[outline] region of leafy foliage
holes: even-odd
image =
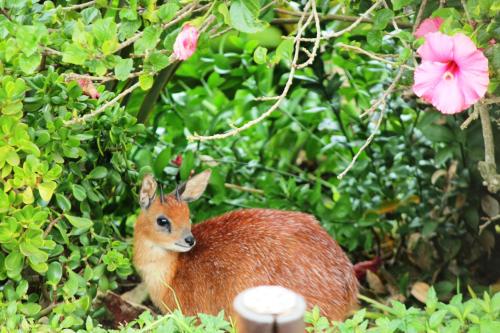
[[[394,66],[413,66],[413,50],[421,43],[410,33],[411,18],[418,12],[420,1],[392,1],[389,7],[376,9],[370,19],[343,35],[321,44],[320,52],[310,67],[297,70],[291,89],[276,113],[240,135],[219,141],[191,142],[186,138],[193,133],[211,134],[244,124],[267,110],[273,101],[258,101],[257,97],[279,95],[287,79],[294,49],[292,24],[278,22],[291,17],[275,12],[268,1],[134,1],[99,0],[95,1],[0,1],[0,209],[0,279],[4,284],[0,292],[0,332],[70,330],[101,332],[98,323],[106,317],[105,310],[94,302],[98,294],[111,290],[124,290],[137,282],[131,263],[130,239],[138,210],[136,185],[144,173],[150,172],[173,189],[175,183],[186,180],[194,169],[214,168],[208,195],[193,206],[196,221],[241,207],[264,207],[305,211],[314,214],[356,261],[378,255],[388,258],[384,266],[395,276],[394,293],[408,298],[415,279],[436,283],[436,293],[442,301],[451,298],[456,278],[483,290],[498,277],[495,265],[486,264],[488,254],[498,250],[494,223],[480,229],[483,220],[494,218],[498,196],[487,193],[475,164],[485,157],[479,122],[462,131],[459,126],[466,116],[443,117],[406,93],[413,77],[406,71],[396,91],[386,102],[387,109],[378,134],[341,182],[338,177],[373,130],[379,114],[365,120],[359,117],[395,78]],[[498,326],[498,294],[464,302],[456,295],[448,305],[438,303],[433,310],[417,310],[395,302],[390,309],[374,305],[388,314],[369,324],[381,331],[404,331],[401,325],[437,330],[456,325],[487,331]],[[429,2],[423,16],[439,15],[446,19],[442,29],[448,33],[462,31],[472,36],[489,58],[492,74],[489,92],[493,97],[498,89],[498,45],[489,42],[498,38],[497,3],[487,0],[468,0],[466,14],[459,1],[449,1],[448,8],[438,8],[438,2]],[[222,318],[200,315],[200,324],[176,312],[155,320],[146,312],[124,331],[230,331],[232,326]],[[174,39],[185,21],[202,28],[211,18],[212,24],[201,36],[197,52],[180,66],[171,55]],[[369,326],[368,313],[363,311],[337,328],[341,331],[362,331]],[[348,15],[361,15],[373,4],[369,1],[338,1]],[[328,32],[348,27],[349,21],[321,19],[322,30]],[[392,60],[392,65],[342,47],[338,43],[355,46]],[[320,331],[328,325],[315,309],[308,317],[313,329]],[[97,87],[99,98],[90,97],[78,80],[91,80]],[[325,16],[333,10],[327,3],[318,3],[318,11]],[[118,99],[119,105],[110,102],[138,82],[138,88]],[[308,28],[306,37],[314,38],[316,28]],[[404,29],[393,28],[395,17]],[[305,61],[308,54],[301,53],[299,61]],[[137,121],[139,109],[145,116]],[[469,25],[467,15],[477,24]]]

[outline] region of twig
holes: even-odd
[[[423,14],[427,5],[428,0],[422,0],[415,22],[413,28],[413,34],[418,29],[418,25],[419,26],[422,19]]]
[[[225,183],[224,186],[227,188],[244,192],[246,192],[263,195],[264,193],[264,191],[260,189],[257,189],[249,187],[241,186],[234,184],[229,183]]]
[[[385,102],[386,98],[392,93],[400,79],[403,73],[403,68],[400,68],[391,84],[388,88],[376,102],[367,110],[360,115],[360,117],[363,117],[372,113],[376,110],[378,106]]]
[[[248,122],[240,127],[235,127],[227,132],[208,136],[193,135],[188,137],[188,140],[193,141],[193,140],[204,141],[222,139],[233,136],[257,124],[273,113],[280,105],[286,96],[292,84],[297,65],[298,58],[300,50],[300,38],[304,30],[310,23],[313,17],[311,14],[303,25],[302,24],[306,15],[306,11],[312,5],[310,0],[306,5],[304,13],[299,21],[297,32],[295,39],[295,52],[292,60],[290,72],[284,88],[274,104],[265,112],[255,119]]]
[[[58,223],[63,217],[63,213],[56,218],[52,220],[51,221],[44,232],[44,238],[48,236],[50,232],[56,223]]]
[[[500,214],[495,216],[494,216],[490,218],[487,218],[487,222],[479,226],[479,230],[478,234],[481,235],[481,234],[486,227],[487,227],[493,222],[499,219],[500,219]]]
[[[331,21],[355,22],[360,18],[357,16],[344,15],[332,14],[327,15],[319,15],[320,22]],[[291,24],[299,22],[297,18],[281,18],[279,19],[275,19],[271,21],[271,24]],[[279,8],[276,8],[275,11],[287,15],[300,17],[302,14],[302,12],[296,12],[283,9]],[[412,24],[404,22],[397,22],[401,27],[408,28],[412,27]],[[371,19],[366,17],[362,17],[361,20],[362,23],[372,23],[375,22]]]
[[[108,82],[109,81],[118,80],[116,77],[111,75],[107,76],[95,76],[83,74],[71,73],[63,73],[63,75],[67,81],[83,79],[85,79],[93,81],[98,81],[102,83]],[[127,77],[128,79],[137,77],[145,73],[142,71],[138,72],[132,73]]]
[[[478,168],[486,186],[491,193],[496,193],[500,188],[500,176],[497,172],[496,168],[495,155],[494,139],[489,115],[487,106],[477,102],[474,106],[478,111],[481,121],[485,151],[485,160],[478,163]]]
[[[344,171],[340,173],[337,177],[339,180],[341,179],[350,171],[361,154],[369,145],[370,144],[377,133],[379,129],[383,119],[385,112],[385,102],[383,102],[384,106],[381,111],[379,115],[379,118],[376,124],[375,128],[368,138],[355,155],[352,159],[351,161]]]
[[[479,103],[476,103],[474,107],[480,115],[483,132],[485,151],[485,162],[490,164],[496,165],[495,160],[495,152],[493,134],[490,120],[488,110],[487,108]]]
[[[466,4],[464,0],[461,0],[461,3],[465,13],[465,15],[470,26],[473,27],[474,27],[474,23],[470,16],[470,15],[467,8]]]
[[[131,86],[109,101],[101,106],[97,109],[92,112],[81,117],[77,118],[67,121],[64,123],[66,126],[84,122],[89,119],[103,112],[109,107],[115,104],[122,98],[130,93],[140,86],[140,82],[137,82]]]
[[[307,52],[308,58],[304,63],[297,65],[297,69],[301,69],[306,67],[313,63],[314,59],[315,59],[320,42],[321,38],[321,32],[320,19],[319,19],[316,7],[316,2],[317,1],[313,0],[311,2],[311,6],[312,10],[311,10],[313,18],[314,18],[316,31],[316,35],[312,51],[309,53],[305,48],[304,50],[306,54]]]
[[[463,130],[464,130],[469,126],[472,121],[476,120],[479,116],[478,109],[476,108],[474,108],[473,111],[465,121],[460,125],[460,129]]]
[[[44,54],[49,55],[53,55],[62,56],[63,54],[63,53],[57,50],[46,47],[44,47],[43,52]]]
[[[341,36],[345,33],[352,31],[355,27],[356,27],[373,11],[380,5],[383,0],[377,0],[369,9],[362,14],[349,26],[337,32],[333,32],[322,37],[325,39],[334,38]]]
[[[342,43],[338,43],[335,45],[343,48],[348,49],[349,49],[362,54],[366,55],[371,58],[390,65],[396,67],[403,67],[407,69],[414,70],[414,67],[404,64],[397,63],[386,59],[382,58],[383,55],[379,55],[365,50],[359,47]]]
[[[77,10],[89,7],[94,5],[96,2],[95,0],[84,3],[73,5],[72,6],[62,7],[61,10],[66,11]]]
[[[175,24],[191,14],[191,13],[194,9],[196,5],[192,4],[185,7],[179,11],[177,17],[173,20],[164,24],[161,25],[161,29],[164,30]],[[117,49],[114,50],[114,54],[115,53],[132,44],[136,41],[141,38],[144,33],[144,29],[120,44]],[[206,6],[204,6],[200,8],[205,8],[209,5],[204,5]]]
[[[36,314],[35,318],[37,319],[43,317],[47,315],[56,307],[62,303],[50,303],[47,307],[41,310],[41,311]]]
[[[484,106],[485,105],[496,104],[500,103],[500,97],[491,97],[493,98],[488,98],[483,101]]]

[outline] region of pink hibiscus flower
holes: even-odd
[[[414,34],[417,38],[423,37],[429,33],[436,32],[437,32],[444,21],[441,17],[437,17],[433,18],[428,18],[422,21],[422,22]]]
[[[453,114],[463,111],[483,97],[486,92],[489,83],[488,62],[482,51],[478,50],[470,38],[460,33],[453,36],[444,35],[440,32],[426,34],[424,44],[416,51],[422,57],[422,62],[414,72],[414,81],[413,90],[415,94],[431,104],[444,114]]]
[[[178,60],[185,60],[192,56],[195,51],[197,47],[197,43],[199,35],[199,32],[197,28],[186,23],[182,29],[182,30],[177,37],[174,44],[173,49],[174,54]]]
[[[80,79],[78,80],[77,81],[78,85],[80,86],[84,94],[88,96],[93,99],[98,99],[100,96],[99,92],[98,92],[93,83],[90,79]]]

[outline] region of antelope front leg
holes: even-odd
[[[146,300],[148,296],[148,292],[146,286],[144,282],[141,282],[141,283],[131,290],[121,295],[122,298],[127,301],[134,304],[141,304]]]

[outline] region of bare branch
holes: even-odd
[[[233,136],[257,124],[273,113],[280,105],[286,96],[292,84],[297,66],[297,63],[300,50],[301,36],[306,28],[314,17],[310,14],[309,16],[304,24],[302,24],[306,15],[307,10],[311,5],[311,0],[306,5],[304,13],[299,21],[297,32],[295,39],[295,51],[291,66],[290,72],[284,88],[282,92],[276,100],[276,102],[265,112],[258,117],[240,127],[235,127],[227,132],[208,136],[193,135],[188,137],[188,140],[193,141],[193,140],[204,141],[222,139]]]
[[[102,105],[98,108],[92,112],[81,117],[77,118],[67,121],[64,123],[66,126],[80,123],[84,122],[93,117],[105,111],[108,107],[112,106],[118,102],[124,97],[133,91],[140,86],[140,82],[137,82],[131,86],[109,101]]]
[[[366,111],[359,116],[361,117],[374,112],[378,107],[382,105],[382,108],[380,112],[379,117],[374,130],[365,142],[361,147],[359,151],[354,155],[351,161],[344,171],[340,173],[336,178],[341,179],[350,171],[361,154],[370,144],[377,133],[380,126],[385,113],[385,103],[386,99],[392,92],[401,78],[403,72],[403,68],[400,68],[396,76],[391,84],[381,97]]]
[[[360,18],[357,16],[343,15],[333,14],[327,15],[319,15],[320,22],[332,21],[355,22]],[[292,24],[298,22],[298,18],[281,18],[277,19],[271,20],[271,24]],[[300,17],[303,13],[301,12],[292,11],[280,8],[275,8],[276,12],[292,16]],[[373,20],[365,16],[361,18],[361,23],[373,23]],[[406,28],[412,27],[412,24],[404,22],[398,22],[399,26]]]
[[[383,55],[379,55],[365,50],[359,47],[342,43],[337,43],[336,46],[347,49],[366,55],[371,58],[390,65],[394,67],[403,67],[407,69],[414,70],[414,67],[404,64],[397,63],[392,61],[390,61],[382,57]]]
[[[397,84],[401,78],[403,73],[403,68],[400,68],[396,75],[391,84],[388,88],[376,102],[367,110],[360,115],[360,117],[363,117],[372,113],[382,104],[385,103],[386,98],[393,92],[396,87]]]
[[[90,1],[85,3],[73,5],[65,7],[62,7],[61,10],[65,11],[69,11],[83,9],[92,6],[97,2],[94,0],[95,1]]]
[[[227,188],[244,192],[246,192],[263,195],[264,193],[264,191],[260,189],[250,188],[252,187],[241,186],[234,184],[229,183],[225,183],[224,186]]]
[[[361,154],[369,145],[370,144],[377,133],[384,117],[385,111],[385,100],[381,103],[384,103],[384,106],[381,111],[379,115],[379,117],[375,126],[375,128],[368,138],[355,155],[352,159],[351,161],[344,171],[340,173],[336,178],[341,179],[350,171]]]
[[[355,28],[361,23],[362,23],[365,18],[381,4],[383,0],[377,0],[369,9],[362,14],[349,26],[337,32],[332,32],[324,36],[323,35],[323,39],[327,39],[334,38],[338,37],[346,33],[351,31]]]
[[[418,29],[418,25],[419,26],[422,19],[423,14],[427,5],[428,0],[422,0],[415,22],[413,28],[413,34]]]
[[[313,63],[314,60],[317,54],[317,50],[318,50],[321,38],[321,32],[320,19],[319,19],[316,7],[316,2],[317,1],[313,0],[311,2],[311,6],[312,10],[311,10],[313,18],[314,18],[316,31],[316,35],[312,51],[310,54],[307,50],[306,53],[308,54],[308,58],[304,63],[297,65],[297,69],[301,69],[306,67]]]

